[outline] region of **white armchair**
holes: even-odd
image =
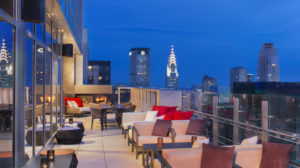
[[[144,121],[146,117],[147,112],[125,112],[127,113],[123,113],[122,120],[122,132],[124,135],[126,139],[126,134],[128,134],[128,131],[131,126],[133,122],[140,121]]]

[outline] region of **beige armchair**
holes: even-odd
[[[159,136],[152,136],[153,129],[155,124],[155,121],[146,121],[142,122],[135,122],[133,123],[132,132],[132,150],[133,152],[135,147],[136,151],[136,159],[138,158],[138,154],[142,151],[144,143],[145,144],[152,144],[157,143],[157,140]],[[174,142],[174,135],[171,133],[170,132],[168,137],[163,137],[163,142],[165,143],[169,143]]]
[[[132,125],[133,122],[142,121],[144,121],[146,116],[146,113],[148,112],[125,112],[127,113],[123,113],[122,118],[122,126],[121,124],[122,130],[122,134],[123,132],[125,139],[127,134],[128,134],[128,143],[132,142],[131,141],[132,135],[131,137],[132,133],[131,129],[129,129]],[[129,131],[129,135],[128,133]]]

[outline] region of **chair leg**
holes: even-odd
[[[136,149],[136,159],[138,159],[139,151],[137,146]]]
[[[135,142],[131,141],[132,148],[132,152],[134,152],[134,143]]]
[[[92,119],[91,126],[91,131],[93,128],[93,117]]]

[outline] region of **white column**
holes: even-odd
[[[213,144],[217,145],[218,141],[218,123],[216,119],[214,119],[213,122]],[[218,102],[218,96],[213,96],[213,114],[214,116],[218,116],[218,108],[217,110]]]

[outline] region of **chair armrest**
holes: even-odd
[[[140,136],[140,135],[137,128],[134,126],[132,126],[132,140],[135,141],[136,144],[138,144],[138,136]]]
[[[81,114],[81,113],[80,109],[76,108],[68,107],[66,113],[69,114]]]
[[[235,163],[233,163],[232,168],[242,168],[242,167]]]
[[[174,144],[175,140],[176,133],[174,128],[170,128],[169,132],[169,136]]]
[[[123,112],[122,121],[125,122],[129,122],[140,121],[144,121],[146,116],[146,112],[125,112],[124,114]]]

